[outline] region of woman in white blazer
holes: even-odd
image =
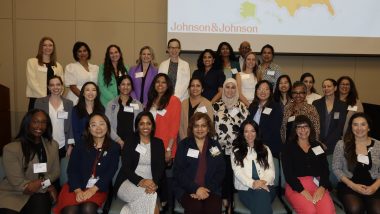
[[[181,49],[181,42],[177,39],[174,38],[169,40],[167,48],[167,53],[169,54],[169,58],[161,63],[159,67],[159,73],[163,73],[167,74],[173,83],[174,89],[174,95],[182,101],[189,97],[187,89],[191,74],[190,69],[188,62],[182,60],[179,56]]]
[[[263,143],[257,136],[259,136],[259,126],[252,120],[245,120],[242,124],[237,138],[234,142],[233,152],[231,155],[232,168],[234,172],[234,183],[235,187],[238,191],[240,201],[250,210],[251,214],[269,214],[273,213],[271,204],[276,194],[274,186],[275,174],[273,159],[270,149],[266,146]]]

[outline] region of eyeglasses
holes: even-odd
[[[252,48],[249,46],[244,46],[239,49],[249,50]]]
[[[296,129],[302,130],[305,130],[310,128],[309,125],[298,125],[297,124]]]

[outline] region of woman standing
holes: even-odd
[[[275,174],[275,170],[272,155],[270,149],[257,137],[260,136],[258,124],[251,120],[245,120],[242,124],[237,138],[234,143],[233,151],[231,157],[232,166],[234,173],[234,179],[235,187],[238,191],[240,201],[250,210],[251,214],[269,214],[273,213],[271,204],[276,195],[276,192],[274,186]]]
[[[52,201],[55,202],[57,197],[57,193],[52,183],[59,178],[60,170],[58,151],[58,143],[53,140],[52,135],[52,125],[48,114],[39,109],[31,109],[24,117],[21,123],[20,129],[15,141],[4,146],[3,151],[3,160],[2,164],[4,168],[5,176],[0,182],[0,213],[9,214],[23,213],[30,214],[50,214],[52,205]]]
[[[371,128],[371,121],[367,114],[361,113],[356,113],[350,118],[348,128],[343,140],[340,140],[337,144],[334,151],[333,158],[332,168],[339,181],[337,189],[338,189],[338,196],[344,207],[344,210],[348,213],[379,213],[380,209],[380,174],[378,170],[380,166],[380,142],[370,137],[369,132]]]
[[[314,128],[309,118],[304,115],[300,115],[295,118],[294,125],[289,142],[285,146],[285,148],[282,154],[282,164],[286,182],[285,191],[285,196],[292,206],[296,213],[304,214],[313,213],[318,213],[331,214],[335,213],[335,207],[328,191],[331,187],[329,179],[329,169],[326,154],[322,144],[317,141]]]
[[[236,80],[231,77],[224,82],[223,87],[222,99],[214,104],[213,105],[215,118],[215,127],[218,141],[222,148],[226,162],[226,174],[223,183],[222,196],[224,205],[227,209],[231,211],[231,206],[233,194],[233,173],[231,165],[230,157],[232,150],[232,144],[236,137],[238,133],[239,128],[241,124],[247,117],[249,112],[246,107],[243,103],[239,101],[239,97]]]
[[[155,56],[153,50],[150,46],[145,46],[140,49],[139,55],[139,59],[137,61],[137,65],[132,67],[129,72],[129,76],[131,77],[134,88],[131,94],[132,98],[137,100],[146,105],[148,101],[148,92],[154,78],[157,75],[158,71],[156,67],[156,63],[154,62]]]
[[[343,137],[348,127],[348,122],[354,113],[359,112],[364,112],[364,109],[362,104],[360,100],[359,99],[357,90],[354,81],[348,76],[342,76],[337,80],[338,89],[335,93],[335,94],[341,101],[346,103],[348,107],[347,108],[347,114],[345,123],[343,131]]]
[[[257,77],[256,70],[257,72],[256,58],[255,54],[253,52],[249,52],[249,53],[245,55],[243,67],[243,71],[236,74],[236,79],[239,92],[239,97],[240,101],[244,103],[247,107],[251,104],[255,96],[255,87],[257,83]]]
[[[36,99],[47,96],[49,92],[47,87],[48,85],[49,79],[55,75],[62,77],[63,75],[63,69],[60,63],[57,62],[56,49],[55,44],[52,38],[48,37],[44,37],[40,39],[37,57],[28,59],[27,63],[26,72],[26,78],[27,82],[26,89],[26,95],[29,99],[29,103],[28,110],[34,109],[34,103]]]
[[[57,76],[53,76],[49,81],[48,88],[51,94],[42,98],[38,98],[35,103],[35,109],[41,109],[48,113],[51,119],[52,124],[53,128],[52,133],[53,139],[57,141],[59,145],[59,157],[62,158],[66,156],[70,156],[71,152],[73,148],[74,140],[72,128],[72,111],[73,105],[72,101],[64,98],[61,95],[63,91],[64,87],[61,77]]]
[[[189,97],[186,85],[182,83],[188,83],[190,79],[191,74],[190,69],[188,62],[184,61],[179,57],[181,49],[181,44],[179,40],[175,38],[168,40],[167,51],[168,55],[169,53],[169,58],[161,63],[159,67],[159,73],[163,73],[168,75],[172,83],[174,90],[174,95],[182,101]]]
[[[129,143],[124,148],[122,154],[122,165],[115,183],[115,189],[119,198],[127,203],[122,209],[120,213],[141,213],[157,214],[159,213],[158,204],[157,190],[161,183],[164,175],[165,165],[165,152],[162,140],[154,137],[155,131],[155,125],[153,116],[150,112],[144,111],[137,115],[135,125],[136,135],[130,138],[129,139]]]
[[[185,209],[185,213],[193,214],[206,213],[221,213],[221,194],[222,182],[225,171],[225,163],[219,142],[213,140],[214,133],[214,128],[210,118],[205,113],[197,112],[191,118],[188,129],[188,137],[183,140],[179,143],[178,151],[175,159],[173,168],[174,178],[174,188],[177,199]]]
[[[93,112],[104,113],[105,109],[100,102],[98,91],[99,91],[98,86],[93,82],[86,82],[83,86],[80,92],[78,103],[77,105],[73,107],[72,116],[72,126],[74,138],[76,144],[82,144],[82,135],[87,123],[88,123],[89,117]]]
[[[322,88],[324,95],[321,99],[314,101],[313,104],[316,108],[319,114],[320,126],[321,133],[320,134],[320,139],[327,147],[327,153],[332,154],[334,150],[336,144],[341,138],[343,134],[343,130],[347,112],[347,105],[336,97],[335,96],[335,92],[337,89],[337,84],[335,80],[331,79],[325,79],[322,84]]]
[[[190,96],[189,98],[184,100],[181,104],[181,117],[180,121],[181,121],[179,132],[180,141],[181,140],[187,137],[187,133],[188,123],[193,115],[194,113],[198,112],[207,113],[213,122],[214,111],[213,110],[212,104],[205,98],[201,95],[202,90],[203,92],[203,87],[201,79],[197,77],[192,77],[190,81],[189,88],[189,92]]]
[[[305,73],[301,75],[300,80],[302,82],[306,85],[307,89],[307,94],[306,99],[308,104],[312,104],[313,102],[314,101],[321,98],[322,96],[318,94],[317,93],[315,88],[314,87],[315,80],[313,75],[310,73]]]
[[[205,49],[199,56],[197,63],[198,70],[194,71],[192,77],[196,77],[201,79],[203,85],[202,96],[209,100],[211,103],[215,103],[217,101],[221,98],[222,90],[222,86],[225,80],[225,76],[219,65],[217,61],[215,61],[216,56],[215,52],[210,49]]]
[[[277,80],[274,91],[274,101],[280,104],[283,111],[287,104],[291,102],[292,98],[292,83],[290,77],[287,75],[281,75]]]
[[[73,51],[73,57],[76,62],[68,64],[65,68],[65,86],[70,88],[66,98],[72,100],[74,105],[77,104],[81,89],[83,85],[87,82],[91,81],[95,83],[97,82],[99,67],[88,62],[91,58],[91,51],[89,47],[86,43],[78,41],[74,44]]]
[[[286,105],[284,110],[284,114],[281,127],[281,138],[283,143],[286,143],[288,138],[293,130],[293,124],[296,116],[301,115],[305,115],[309,118],[312,123],[316,133],[316,138],[318,139],[320,132],[320,119],[317,110],[313,105],[307,104],[306,99],[306,92],[307,90],[305,84],[299,81],[297,81],[293,84],[291,94],[292,92],[292,97],[293,101]]]
[[[100,91],[100,100],[103,106],[107,106],[108,103],[118,95],[118,87],[121,81],[123,75],[127,75],[127,70],[129,69],[125,66],[123,60],[123,56],[120,47],[116,45],[111,45],[107,47],[104,62],[104,64],[100,65],[99,69],[98,78],[97,78]]]
[[[282,148],[281,137],[279,130],[280,130],[283,116],[281,106],[277,103],[273,101],[273,97],[271,85],[269,81],[265,80],[262,80],[257,83],[255,91],[255,97],[252,103],[249,107],[249,114],[248,118],[258,124],[260,128],[260,137],[264,144],[268,146],[272,152],[274,156],[278,158]]]
[[[119,146],[110,139],[110,123],[107,117],[101,113],[94,113],[90,115],[83,138],[83,143],[75,146],[69,161],[67,170],[68,178],[68,182],[63,186],[59,196],[58,203],[54,209],[54,213],[70,214],[74,213],[89,214],[93,214],[97,213],[97,209],[102,206],[107,197],[107,191],[118,166],[119,154]]]
[[[260,80],[264,79],[269,81],[272,85],[274,87],[278,79],[281,75],[281,70],[279,66],[273,62],[274,56],[275,55],[274,48],[269,44],[264,45],[261,50],[261,55],[262,61],[258,68],[258,79]]]
[[[236,57],[232,47],[228,42],[221,42],[218,47],[217,49],[216,56],[218,57],[217,61],[219,61],[218,63],[222,66],[226,79],[231,78],[235,78],[236,74],[241,71],[240,70],[240,65]]]
[[[111,123],[111,138],[121,146],[121,148],[123,147],[125,142],[129,141],[134,135],[134,125],[135,119],[138,114],[143,111],[143,106],[140,102],[136,100],[131,97],[131,93],[134,87],[130,76],[126,75],[121,77],[121,81],[118,87],[120,94],[119,96],[109,102],[106,108],[106,114],[109,119]]]

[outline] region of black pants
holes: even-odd
[[[51,200],[49,193],[34,193],[29,199],[20,212],[4,208],[0,208],[0,214],[19,214],[17,213],[24,214],[50,214],[51,212],[52,205]]]

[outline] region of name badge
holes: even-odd
[[[317,185],[315,186],[319,186],[319,182],[318,178],[314,177],[313,180],[313,182]]]
[[[129,106],[133,107],[134,110],[139,110],[139,105],[136,103],[130,103]]]
[[[124,112],[128,112],[133,113],[134,112],[134,108],[130,106],[124,106]]]
[[[267,73],[268,75],[273,76],[275,75],[275,71],[271,70],[268,70]]]
[[[231,117],[235,117],[239,112],[240,111],[236,108],[234,108],[230,111],[229,112],[229,113]]]
[[[138,72],[136,73],[135,74],[135,78],[141,78],[145,75],[144,74],[143,72]]]
[[[200,106],[202,107],[198,107],[196,110],[196,112],[207,113],[207,108],[204,106]]]
[[[250,75],[249,74],[245,74],[241,73],[240,74],[242,80],[247,79],[249,79]]]
[[[138,144],[135,150],[136,151],[142,155],[145,155],[147,151],[147,149],[139,144]]]
[[[315,155],[319,155],[324,153],[324,150],[320,147],[322,146],[315,146],[317,147],[313,147],[312,150],[313,151]]]
[[[295,116],[292,116],[288,118],[288,122],[293,122],[295,120]]]
[[[96,178],[91,177],[88,181],[86,187],[86,188],[90,188],[94,186],[97,182],[99,179],[98,177]]]
[[[47,172],[47,163],[36,163],[34,164],[33,165],[33,172],[36,173],[43,173]]]
[[[47,72],[48,68],[46,66],[42,66],[38,65],[38,71],[45,72]]]
[[[265,107],[265,108],[262,113],[267,114],[265,115],[270,115],[270,114],[272,110],[271,108]]]
[[[64,111],[58,111],[57,116],[58,119],[68,119],[68,112]]]
[[[358,109],[358,107],[357,106],[353,106],[349,105],[347,109],[349,111],[355,111],[355,113]]]
[[[50,179],[46,179],[48,180],[43,180],[45,181],[41,182],[42,189],[45,189],[51,185],[51,183]]]
[[[238,72],[239,71],[235,68],[232,68],[231,70],[232,74],[237,74]]]
[[[166,109],[161,109],[163,110],[158,110],[157,113],[158,114],[162,116],[164,116],[166,113]]]
[[[187,156],[190,157],[194,158],[198,158],[199,152],[199,150],[197,150],[189,148],[188,153],[187,151]]]
[[[339,119],[340,113],[341,112],[334,112],[334,119]]]
[[[369,157],[367,155],[359,154],[357,156],[357,161],[364,164],[368,165],[369,163]]]

